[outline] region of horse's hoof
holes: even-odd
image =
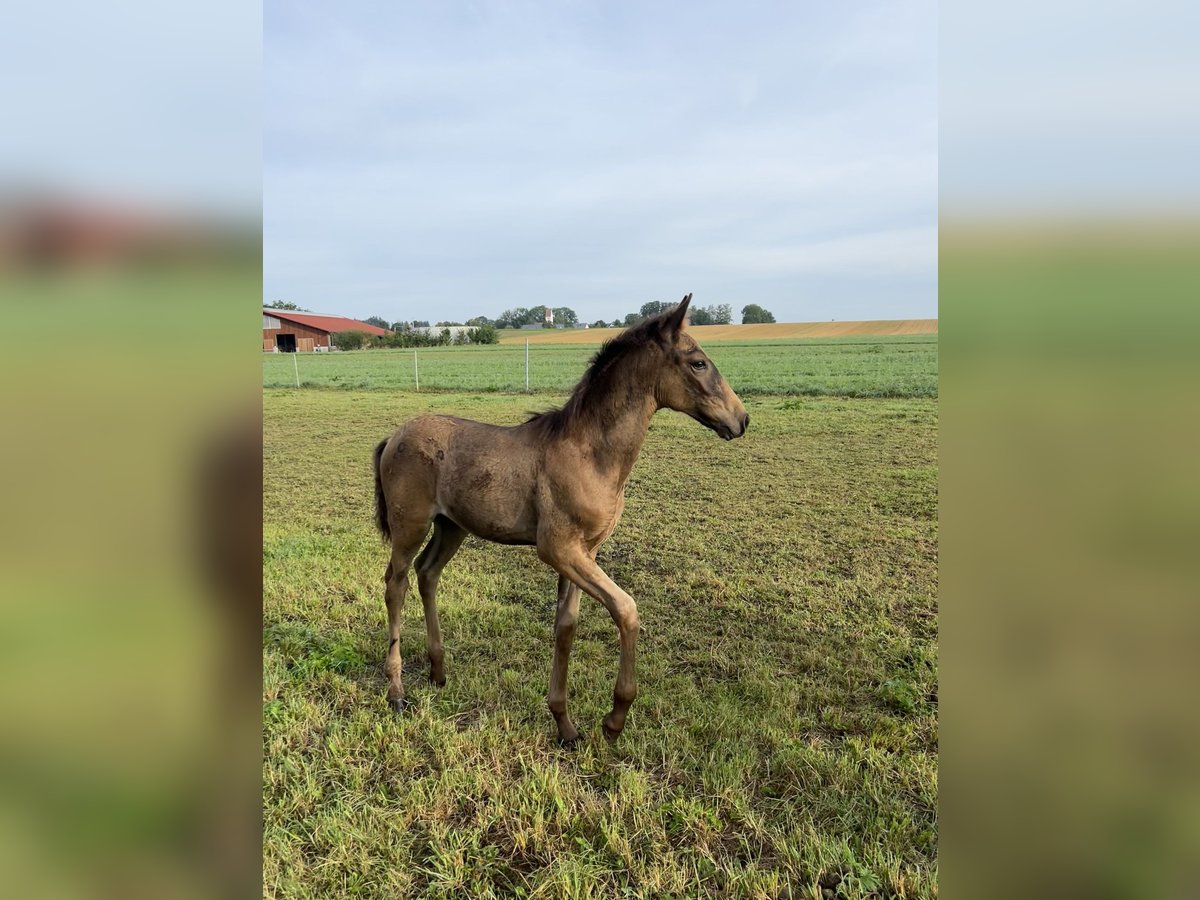
[[[606,722],[602,722],[602,731],[607,742],[611,745],[616,743],[621,734],[621,730],[612,730]]]
[[[435,686],[440,688],[445,686],[447,682],[445,676],[439,678],[435,678],[432,674],[430,677],[430,682]]]
[[[567,737],[560,735],[558,738],[558,744],[562,749],[569,750],[575,750],[580,740],[580,735],[577,733],[572,736]]]
[[[408,704],[407,699],[403,697],[394,699],[390,698],[388,699],[389,706],[393,713],[400,715],[404,713]]]

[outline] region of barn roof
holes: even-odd
[[[264,307],[263,313],[279,319],[300,324],[319,330],[331,333],[354,330],[361,331],[375,335],[386,335],[392,332],[371,324],[352,319],[346,317],[295,312]]]

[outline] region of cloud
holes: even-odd
[[[731,244],[711,249],[707,259],[708,265],[744,276],[763,274],[772,276],[817,273],[826,275],[881,276],[917,276],[937,265],[936,229],[919,227],[805,242],[796,242],[781,246],[761,244]]]
[[[584,318],[613,318],[645,302],[694,290],[708,302],[759,301],[782,319],[842,317],[850,305],[875,302],[871,318],[936,315],[936,218],[937,168],[935,7],[881,5],[863,12],[704,4],[633,11],[610,5],[551,6],[511,3],[395,9],[370,17],[360,8],[269,5],[266,22],[266,133],[263,145],[267,294],[331,312],[424,318],[421,305],[437,303],[440,317],[460,318],[543,302],[561,305],[567,292]]]

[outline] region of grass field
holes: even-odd
[[[387,712],[382,664],[386,641],[381,579],[388,555],[371,528],[370,448],[404,419],[430,409],[512,424],[528,409],[560,398],[489,394],[265,389],[264,394],[264,895],[272,897],[539,896],[934,897],[937,889],[937,399],[886,399],[750,396],[746,404],[754,422],[746,438],[726,444],[678,413],[659,413],[630,481],[625,516],[598,560],[638,601],[643,625],[638,664],[641,692],[619,744],[610,748],[598,732],[609,705],[617,661],[615,629],[599,605],[585,597],[571,668],[571,711],[585,738],[576,751],[559,750],[546,702],[556,579],[529,548],[498,547],[471,538],[446,570],[439,592],[449,684],[435,689],[425,678],[420,601],[410,594],[402,643],[411,712],[401,719]],[[319,364],[368,363],[385,353],[301,358]],[[489,352],[456,352],[475,363]]]
[[[824,339],[780,339],[733,342],[703,342],[703,346],[739,393],[859,397],[933,397],[937,395],[938,360],[935,334]],[[263,387],[295,386],[298,371],[301,386],[365,390],[413,390],[415,386],[413,350],[370,350],[344,353],[312,354],[263,354]],[[416,352],[421,390],[521,391],[525,384],[525,347],[494,346],[422,349]],[[537,392],[563,392],[576,382],[597,346],[568,342],[530,348],[530,390]]]
[[[849,338],[936,335],[938,331],[938,319],[907,319],[903,320],[885,320],[801,323],[778,323],[743,325],[690,326],[688,330],[702,345],[712,341],[783,340],[823,338]],[[500,343],[523,345],[527,339],[533,344],[600,343],[620,333],[620,328],[603,329],[507,329],[500,332]]]

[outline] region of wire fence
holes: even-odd
[[[375,390],[563,393],[576,384],[597,347],[567,344],[530,344],[317,353],[264,353],[263,387],[289,387]],[[814,395],[919,397],[937,396],[938,360],[936,334],[915,338],[891,338],[815,343],[749,342],[706,346],[708,353],[738,393]]]

